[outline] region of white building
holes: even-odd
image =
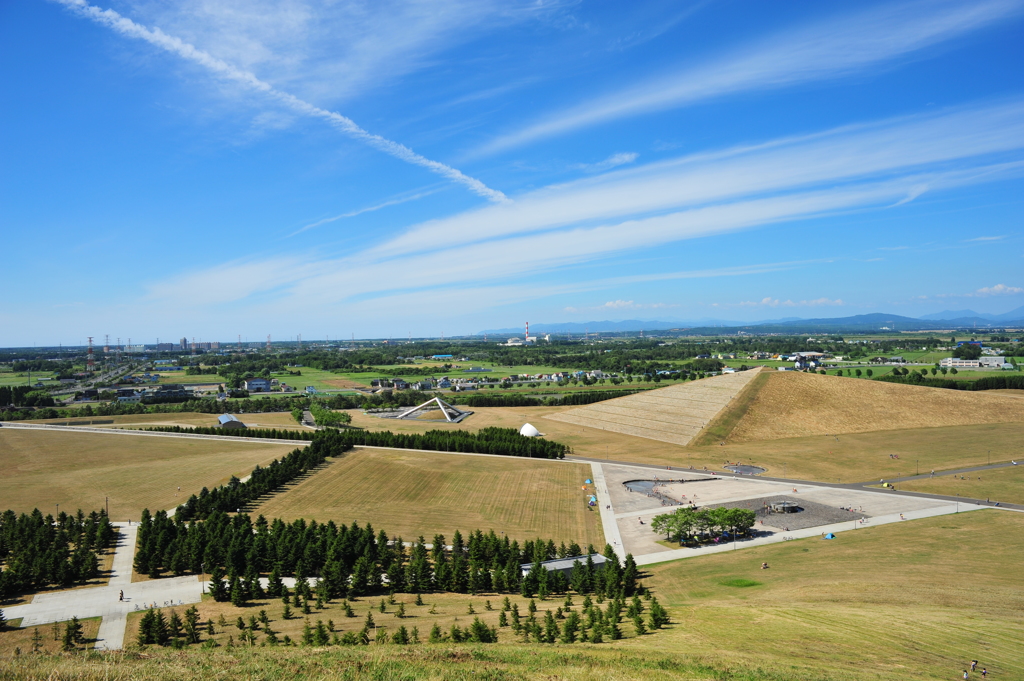
[[[979,360],[968,360],[949,357],[947,358],[943,358],[940,362],[940,367],[963,368],[980,368],[981,364]]]

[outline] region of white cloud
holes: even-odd
[[[259,92],[296,113],[324,121],[344,134],[405,162],[422,167],[466,187],[475,193],[492,201],[501,202],[508,201],[504,194],[488,187],[477,179],[467,176],[457,169],[422,156],[401,144],[364,130],[352,120],[336,112],[323,109],[275,87],[250,72],[235,66],[174,36],[166,34],[159,28],[149,29],[109,9],[105,10],[88,4],[85,0],[55,0],[73,11],[124,36],[139,39],[198,65],[221,78]]]
[[[1002,20],[1020,11],[1021,3],[1015,0],[989,0],[976,2],[905,3],[884,5],[879,9],[810,26],[798,31],[777,35],[756,46],[694,68],[686,68],[586,102],[522,129],[498,138],[480,148],[475,154],[487,154],[610,120],[681,106],[742,91],[761,90],[847,75],[876,64],[902,57]]]
[[[1014,101],[985,107],[947,111],[938,114],[835,129],[801,137],[774,140],[758,145],[687,156],[612,172],[534,191],[517,197],[513,203],[489,206],[417,225],[371,251],[380,257],[418,251],[454,241],[465,243],[625,216],[637,215],[821,185],[830,186],[955,161],[970,167],[966,159],[1024,148],[1024,101]],[[943,181],[941,177],[921,177],[887,199],[890,204]]]
[[[1024,293],[1024,288],[1004,285],[1005,284],[998,284],[994,286],[981,288],[971,295],[978,296],[1009,295],[1015,295]]]
[[[604,172],[616,167],[633,163],[638,158],[639,154],[634,152],[627,152],[623,153],[617,153],[610,156],[602,161],[588,164],[575,164],[570,168],[592,172]]]
[[[985,242],[996,241],[1004,239],[1005,235],[1000,236],[983,236],[970,239],[966,240],[968,242]]]

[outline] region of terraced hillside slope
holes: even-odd
[[[1024,400],[1006,395],[994,394],[985,391],[971,392],[897,384],[861,379],[794,372],[771,372],[726,440],[729,444],[806,436],[991,423],[1024,422]]]
[[[715,418],[761,370],[751,370],[708,378],[593,404],[546,416],[548,419],[681,445],[688,445],[711,420]]]

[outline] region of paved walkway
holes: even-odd
[[[624,559],[626,554],[622,540],[619,534],[619,530],[614,511],[611,507],[611,500],[605,479],[602,464],[592,462],[591,466],[594,486],[598,500],[600,514],[606,543],[610,543],[620,559]]]
[[[119,538],[116,546],[110,582],[104,586],[37,594],[30,603],[3,609],[6,619],[22,619],[21,627],[31,627],[69,620],[73,617],[85,618],[102,617],[95,649],[100,650],[117,650],[123,647],[128,613],[148,608],[197,603],[201,600],[202,586],[196,575],[132,583],[132,569],[136,539],[137,525],[115,523],[119,532]],[[124,590],[124,601],[119,601],[120,591]]]

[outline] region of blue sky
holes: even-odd
[[[81,344],[89,334],[148,342],[194,336],[205,340],[319,338],[453,335],[530,322],[642,319],[829,317],[879,311],[914,316],[952,308],[1001,313],[1024,303],[1024,0],[856,3],[649,2],[624,3],[425,0],[407,3],[232,0],[28,1],[0,4],[0,226],[4,244],[0,345]]]

